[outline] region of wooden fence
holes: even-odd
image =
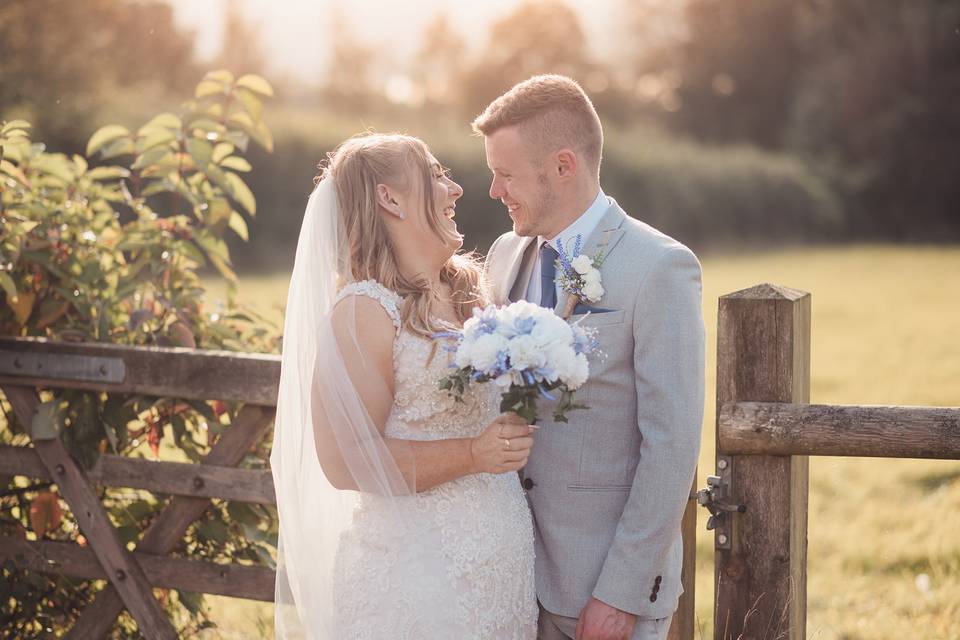
[[[273,601],[275,573],[268,568],[221,564],[169,557],[191,523],[203,515],[212,498],[275,505],[271,472],[233,468],[270,427],[274,416],[280,369],[279,356],[173,348],[154,348],[82,343],[60,343],[28,338],[0,338],[0,386],[22,424],[31,426],[32,447],[0,446],[0,477],[17,475],[55,482],[75,516],[89,546],[49,541],[32,541],[0,535],[0,560],[8,559],[29,570],[88,579],[107,579],[110,584],[84,611],[66,637],[75,640],[104,637],[125,607],[132,615],[147,638],[175,638],[175,631],[150,591],[154,586],[266,601]],[[37,389],[80,389],[201,400],[241,401],[247,403],[237,419],[223,433],[201,464],[165,462],[102,454],[91,470],[84,471],[69,455],[61,441],[36,420]],[[121,543],[93,489],[94,484],[140,489],[173,496],[130,553]],[[684,517],[685,591],[671,630],[671,640],[692,640],[694,627],[694,588],[696,504],[691,498]]]
[[[721,297],[719,304],[717,361],[716,474],[708,481],[712,489],[702,502],[713,500],[716,598],[714,612],[715,640],[806,639],[806,594],[808,455],[960,459],[960,408],[814,405],[810,403],[810,326],[811,298],[808,293],[774,285],[763,284]]]
[[[249,448],[263,437],[273,421],[280,368],[279,356],[171,348],[122,347],[114,345],[55,343],[37,339],[0,338],[0,386],[22,424],[31,426],[32,447],[0,447],[0,475],[19,475],[54,481],[76,517],[89,546],[0,536],[0,557],[37,571],[110,581],[69,631],[68,639],[103,638],[124,608],[128,609],[147,638],[175,638],[175,632],[150,590],[158,586],[272,602],[274,573],[267,568],[215,563],[169,557],[189,526],[205,512],[213,498],[263,504],[275,503],[270,471],[235,469]],[[694,596],[696,497],[715,514],[715,638],[719,640],[805,638],[808,455],[833,455],[960,459],[960,410],[943,408],[809,405],[810,365],[810,294],[778,286],[760,285],[720,297],[717,360],[716,476],[711,477],[707,488],[692,494],[683,519],[684,547],[683,594],[670,631],[670,640],[692,640],[695,635]],[[37,414],[37,388],[71,388],[203,400],[246,402],[238,418],[224,431],[201,464],[158,462],[103,454],[90,471],[81,469]],[[131,552],[122,545],[94,491],[93,484],[136,488],[172,496]]]

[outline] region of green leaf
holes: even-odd
[[[263,78],[257,75],[251,74],[247,74],[237,80],[236,86],[245,88],[264,96],[271,97],[274,95],[273,87]]]
[[[212,159],[213,146],[208,141],[197,138],[189,138],[186,142],[186,147],[197,166],[201,170],[205,169],[210,163]]]
[[[203,597],[201,593],[192,592],[176,589],[180,603],[192,614],[196,615],[202,607],[203,601]]]
[[[260,523],[260,517],[247,504],[231,502],[227,506],[227,512],[231,519],[239,523],[248,525],[254,530]]]
[[[75,169],[74,173],[77,175],[83,175],[87,170],[89,166],[87,160],[78,154],[74,154],[72,158],[74,165]]]
[[[223,521],[216,519],[199,522],[197,526],[197,533],[208,540],[212,540],[222,544],[226,543],[229,533],[226,526]]]
[[[73,165],[61,154],[44,154],[34,159],[31,164],[35,168],[40,170],[54,177],[67,183],[73,182],[75,176],[73,170]]]
[[[13,298],[17,296],[17,291],[16,286],[12,278],[4,271],[0,271],[0,287],[5,291],[8,298]]]
[[[135,153],[135,146],[133,140],[128,137],[121,137],[105,145],[101,150],[101,159],[111,159],[118,156],[125,155],[129,155]]]
[[[29,142],[24,140],[24,141],[13,143],[8,142],[2,146],[2,158],[11,160],[14,162],[22,162],[29,154],[30,146]],[[245,146],[243,150],[245,151]]]
[[[220,166],[242,172],[248,172],[253,168],[246,159],[239,156],[230,156],[225,158],[220,162]]]
[[[204,81],[210,80],[218,82],[225,85],[232,84],[234,81],[234,75],[229,71],[224,69],[208,72],[204,77]]]
[[[130,135],[130,132],[124,127],[117,125],[106,125],[98,130],[92,135],[87,144],[86,153],[88,157],[99,150],[105,145],[118,139]]]
[[[243,180],[236,174],[229,172],[225,172],[226,179],[233,191],[229,194],[236,201],[253,217],[256,213],[256,201],[252,192]]]
[[[209,256],[210,261],[223,277],[230,282],[237,282],[237,277],[235,273],[230,267],[226,261],[215,255],[211,254]]]
[[[244,112],[233,113],[228,119],[226,124],[230,125],[234,125],[249,133],[253,130],[255,124],[250,115]]]
[[[149,166],[159,164],[169,156],[173,156],[173,150],[166,146],[162,147],[155,147],[147,151],[138,157],[131,167],[134,169],[142,169]]]
[[[29,188],[30,184],[28,179],[20,169],[9,161],[4,159],[0,159],[0,171],[14,178],[24,186]]]
[[[260,121],[254,128],[250,133],[250,134],[254,141],[258,142],[267,152],[272,153],[274,148],[274,143],[272,134],[269,129],[263,121]]]
[[[248,148],[250,137],[248,134],[242,131],[228,131],[224,138],[227,142],[231,143],[241,150],[241,152],[246,152]]]
[[[229,261],[229,250],[226,244],[222,239],[217,237],[206,231],[200,231],[195,234],[195,240],[206,252],[210,257],[215,256],[225,261]]]
[[[165,178],[153,181],[147,186],[141,190],[141,194],[144,198],[158,193],[167,192],[176,192],[177,188],[173,183]]]
[[[225,94],[225,90],[224,85],[219,82],[211,80],[202,80],[197,86],[195,92],[195,98],[201,98],[218,94]]]
[[[235,232],[242,240],[247,241],[249,240],[249,235],[247,225],[241,214],[233,210],[229,220],[229,228]]]
[[[93,180],[110,180],[129,177],[130,175],[130,171],[124,167],[116,166],[101,166],[93,169],[86,173],[87,177]]]
[[[149,129],[146,135],[140,137],[137,141],[136,147],[141,153],[159,145],[166,144],[176,139],[176,133],[164,128],[157,128],[153,129]]]
[[[225,130],[224,126],[218,122],[201,114],[195,119],[187,119],[187,129],[199,129],[208,133],[210,132],[221,133]]]
[[[215,164],[220,164],[220,162],[232,154],[235,149],[234,145],[227,143],[219,143],[215,145],[212,156],[212,162]]]
[[[229,203],[226,199],[218,198],[209,202],[205,218],[206,224],[214,228],[219,224],[227,222],[230,218],[233,211]]]
[[[147,135],[150,130],[156,128],[160,128],[175,131],[179,131],[181,127],[181,121],[179,117],[171,113],[162,113],[153,118],[138,131],[138,135],[142,136]]]
[[[248,89],[238,88],[235,94],[240,103],[254,121],[259,121],[262,115],[263,105],[259,97],[254,93]]]
[[[16,119],[9,122],[5,123],[0,131],[0,134],[5,135],[15,130],[26,130],[31,128],[31,124],[28,121],[20,119]]]

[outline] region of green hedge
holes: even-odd
[[[637,127],[626,131],[607,130],[602,176],[602,187],[631,214],[698,250],[743,243],[828,241],[843,230],[842,208],[828,181],[818,175],[798,157],[766,152],[750,146],[710,146],[674,138],[647,128]],[[363,127],[323,116],[288,114],[270,126],[276,131],[276,151],[269,157],[258,158],[254,149],[251,160],[255,168],[249,180],[262,212],[250,225],[250,243],[232,252],[238,267],[245,270],[288,270],[292,265],[294,248],[304,207],[319,161],[343,139]],[[509,228],[509,221],[501,204],[488,198],[490,173],[485,163],[482,140],[472,137],[466,123],[412,122],[399,129],[423,137],[440,160],[451,167],[455,178],[466,191],[458,206],[458,222],[467,239],[467,247],[484,251],[498,235]],[[394,127],[376,127],[385,132]]]

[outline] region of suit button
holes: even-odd
[[[522,485],[525,490],[531,490],[536,484],[530,477],[524,479]]]
[[[658,575],[655,579],[655,584],[659,585],[662,581],[662,576]]]
[[[653,592],[654,594],[658,593],[660,589],[660,585],[659,584],[655,584],[653,588]]]
[[[650,598],[649,598],[651,602],[655,602],[657,600],[657,596],[656,593],[652,593],[654,594],[651,594]]]

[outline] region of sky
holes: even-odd
[[[410,59],[418,49],[422,31],[437,11],[444,10],[457,32],[463,35],[468,49],[475,50],[485,43],[489,25],[521,4],[520,0],[412,0],[405,2],[393,0],[195,0],[166,0],[174,7],[177,23],[198,34],[196,49],[199,56],[205,59],[214,56],[220,49],[223,12],[227,2],[240,3],[249,22],[258,26],[263,51],[266,55],[272,72],[293,76],[308,83],[322,75],[329,61],[329,49],[325,43],[333,10],[338,7],[352,27],[353,33],[361,42],[393,51],[400,64]],[[568,4],[578,13],[595,54],[601,56],[613,53],[622,41],[616,25],[617,8],[626,0],[568,0]]]

